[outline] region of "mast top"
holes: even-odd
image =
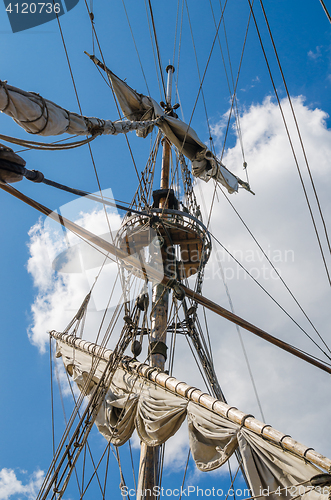
[[[166,68],[166,71],[168,75],[167,84],[166,100],[166,104],[169,106],[171,106],[171,102],[172,86],[172,76],[175,70],[174,66],[170,65],[169,64]]]

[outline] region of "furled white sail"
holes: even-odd
[[[4,82],[0,82],[0,110],[10,116],[23,128],[29,133],[45,136],[56,135],[66,133],[78,135],[85,135],[98,133],[116,135],[120,133],[126,133],[133,130],[142,130],[154,125],[154,122],[120,120],[115,122],[108,120],[103,120],[93,117],[86,117],[70,112],[65,109],[35,93],[25,91],[8,85]]]
[[[114,373],[106,396],[95,422],[99,430],[109,441],[118,446],[126,442],[130,438],[135,428],[141,440],[149,446],[158,446],[174,435],[187,417],[189,438],[192,455],[198,468],[202,471],[209,471],[217,468],[226,462],[237,448],[240,450],[246,475],[253,495],[261,495],[261,489],[267,488],[268,492],[277,491],[269,496],[273,500],[291,498],[296,490],[307,500],[327,500],[327,491],[317,492],[308,488],[307,481],[322,471],[306,460],[278,446],[239,424],[185,397],[168,391],[159,385],[131,371],[119,367]],[[66,370],[75,380],[81,391],[88,396],[93,390],[106,367],[106,359],[99,358],[72,346],[61,340],[57,340],[57,357],[62,356]],[[96,346],[80,340],[82,345],[89,344],[94,354]],[[179,385],[184,383],[174,381]]]
[[[192,171],[195,176],[207,181],[213,178],[225,186],[230,194],[238,190],[238,178],[225,168],[200,140],[192,128],[180,120],[166,114],[155,100],[149,97],[137,93],[115,75],[109,71],[111,80],[122,110],[127,119],[114,122],[93,117],[86,117],[69,111],[33,92],[27,92],[11,86],[4,82],[0,81],[0,110],[11,117],[23,128],[29,133],[45,136],[58,135],[65,133],[80,135],[96,134],[115,135],[135,130],[138,136],[146,137],[156,124],[170,141],[179,151],[192,161]]]
[[[230,194],[238,190],[238,178],[234,175],[210,152],[191,127],[182,121],[165,113],[158,103],[150,97],[138,93],[130,87],[107,68],[107,73],[111,80],[115,92],[124,115],[129,119],[142,120],[160,119],[156,124],[175,147],[184,155],[192,161],[192,168],[193,174],[207,182],[211,177],[215,179],[227,188]],[[151,128],[146,128],[142,133],[138,130],[137,135],[145,135],[150,132]],[[97,59],[92,56],[91,57],[97,64]]]

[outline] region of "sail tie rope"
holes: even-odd
[[[27,140],[15,138],[7,135],[0,134],[0,139],[10,143],[18,145],[26,148],[40,150],[64,150],[76,148],[86,144],[94,140],[100,133],[100,132],[85,139],[74,142],[64,144],[52,143],[46,143]]]
[[[242,419],[240,424],[240,428],[241,428],[245,427],[245,423],[246,419],[251,418],[255,418],[254,415],[250,414],[246,414]]]
[[[47,105],[45,99],[37,93],[33,92],[29,92],[32,94],[36,96],[40,99],[42,104],[41,108],[41,112],[39,116],[37,118],[30,120],[20,120],[20,122],[30,124],[28,123],[32,123],[36,122],[42,118],[44,118],[45,122],[44,126],[40,129],[34,132],[29,131],[31,132],[28,133],[35,134],[41,134],[46,128],[48,124],[49,118],[49,114]],[[46,112],[46,116],[44,116],[44,112]]]

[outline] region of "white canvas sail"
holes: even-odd
[[[180,120],[165,114],[161,107],[151,98],[137,93],[110,71],[112,82],[122,110],[127,119],[115,121],[101,119],[94,117],[86,117],[69,111],[35,93],[22,90],[0,81],[0,110],[11,117],[23,128],[29,133],[44,136],[59,135],[65,133],[77,135],[99,134],[106,135],[115,135],[135,130],[138,136],[145,137],[157,125],[173,145],[184,155],[192,161],[192,171],[195,176],[207,181],[213,178],[226,187],[230,194],[238,190],[238,178],[226,169],[207,148],[200,140],[192,128]]]
[[[140,439],[149,446],[157,446],[167,441],[179,428],[187,417],[189,439],[192,455],[198,468],[202,471],[211,471],[223,465],[230,457],[236,449],[240,450],[246,475],[253,495],[261,495],[261,489],[268,488],[268,492],[277,491],[274,495],[270,495],[271,499],[290,498],[289,490],[301,487],[302,497],[311,500],[326,500],[328,490],[316,492],[309,487],[308,481],[322,471],[308,460],[309,452],[307,447],[305,459],[266,439],[246,427],[246,419],[253,416],[247,415],[240,424],[217,413],[216,402],[224,406],[229,414],[232,408],[216,400],[212,406],[215,410],[208,409],[198,402],[192,401],[187,390],[187,396],[182,396],[165,388],[141,375],[136,371],[128,370],[121,366],[115,372],[95,423],[103,436],[117,446],[124,444],[136,429]],[[73,378],[82,392],[88,396],[92,391],[105,370],[107,361],[113,353],[87,342],[65,335],[52,332],[53,337],[57,337],[57,357],[61,356],[67,371]],[[318,463],[329,471],[331,461],[311,451],[316,457]],[[183,384],[172,377],[167,376],[173,388]],[[66,342],[79,343],[83,348],[74,347]],[[153,369],[144,365],[147,371]]]
[[[114,122],[93,117],[86,117],[69,111],[35,93],[22,90],[8,85],[4,82],[0,82],[0,110],[11,117],[23,128],[29,133],[44,136],[59,135],[65,133],[77,135],[85,135],[97,133],[107,135],[116,135],[120,133],[126,133],[133,130],[143,130],[147,127],[153,126],[155,122],[135,121],[122,120]]]
[[[230,194],[238,190],[238,178],[229,171],[226,168],[207,148],[205,144],[201,141],[194,130],[187,124],[177,118],[165,113],[158,103],[150,97],[138,93],[130,87],[107,68],[107,73],[111,80],[115,92],[124,115],[129,119],[152,119],[161,118],[157,125],[168,139],[181,153],[192,161],[192,174],[208,182],[212,177],[226,187]],[[151,130],[146,128],[144,134],[148,133]],[[92,60],[97,63],[97,59],[91,56]],[[142,135],[139,131],[137,135]]]

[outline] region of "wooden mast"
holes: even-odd
[[[166,352],[167,322],[168,310],[169,290],[164,284],[158,283],[153,285],[152,298],[151,327],[149,342],[150,365],[157,367],[164,371],[164,367],[166,359]],[[146,500],[154,498],[153,489],[159,485],[160,459],[161,446],[151,447],[142,442],[141,449],[137,490],[137,500]],[[169,188],[170,162],[171,145],[165,136],[162,142],[163,148],[160,189],[166,193],[159,200],[159,208],[167,209],[169,206],[169,196],[168,192]],[[174,70],[174,66],[170,65],[166,68],[168,76],[167,82],[166,111],[171,109],[172,77]],[[162,248],[162,257],[165,271],[170,263],[167,257],[173,253],[167,252]]]

